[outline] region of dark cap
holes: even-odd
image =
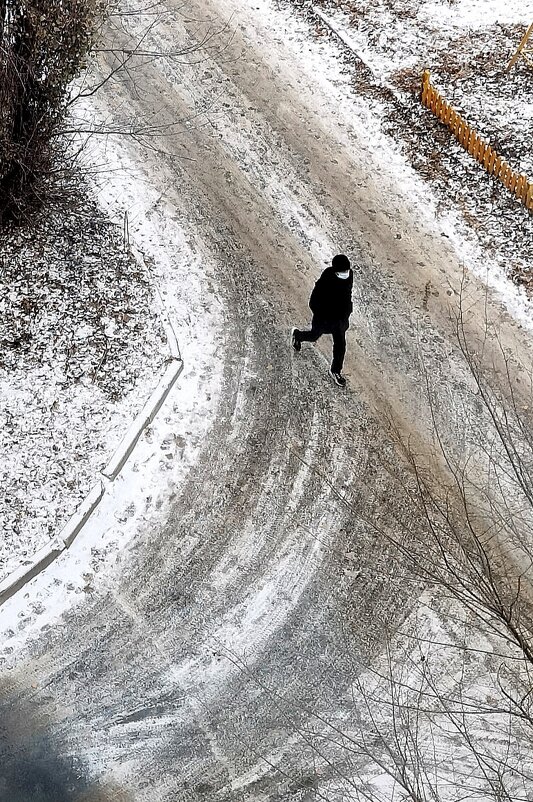
[[[332,260],[332,265],[335,270],[339,272],[345,271],[350,269],[350,262],[347,256],[343,254],[339,254],[334,256]]]

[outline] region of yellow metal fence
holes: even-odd
[[[533,212],[533,183],[524,175],[516,172],[510,166],[491,146],[486,143],[450,105],[430,83],[430,72],[426,70],[423,75],[421,100],[423,105],[432,111],[439,120],[450,129],[464,149],[471,155],[492,175],[502,182],[529,210]]]

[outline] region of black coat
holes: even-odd
[[[337,277],[335,269],[331,266],[325,269],[317,281],[310,297],[309,306],[315,316],[319,319],[331,321],[347,321],[353,309],[351,297],[353,284],[353,271],[349,269],[349,277],[345,279]]]

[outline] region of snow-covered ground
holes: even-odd
[[[510,702],[519,687],[528,688],[527,668],[519,651],[509,644],[504,633],[500,638],[489,614],[474,614],[437,587],[423,593],[417,611],[402,624],[400,632],[386,634],[386,643],[379,662],[359,674],[351,689],[351,698],[360,711],[359,728],[346,731],[334,740],[354,761],[356,782],[364,780],[372,800],[417,799],[416,793],[432,795],[441,802],[469,798],[483,802],[499,798],[498,793],[508,794],[507,799],[529,800],[533,773],[533,756],[529,748],[530,726],[518,705]],[[320,729],[324,738],[335,734],[331,725]]]
[[[3,490],[0,500],[0,579],[53,537],[77,508],[122,437],[130,421],[155,386],[169,350],[160,317],[160,305],[145,267],[126,250],[120,229],[109,221],[83,185],[79,187],[75,201],[51,213],[43,213],[33,227],[4,233],[0,245],[2,264],[0,302],[0,337],[2,344],[0,371],[0,482]]]
[[[129,159],[126,143],[96,138],[88,152],[93,175],[89,192],[98,195],[100,207],[81,188],[79,204],[40,219],[35,229],[6,236],[2,244],[3,285],[1,332],[4,349],[0,378],[2,405],[2,478],[5,491],[1,504],[0,577],[54,535],[78,505],[155,383],[168,352],[160,314],[170,309],[185,343],[185,360],[197,361],[198,335],[189,323],[205,273],[201,256],[187,245],[187,238],[158,209],[159,220],[155,228],[151,218],[162,198],[146,194],[142,171]],[[524,323],[530,315],[527,302],[506,281],[505,274],[528,286],[533,218],[499,185],[491,181],[420,106],[416,96],[421,69],[430,67],[434,80],[474,125],[524,171],[533,171],[528,138],[533,101],[525,67],[521,64],[507,76],[502,70],[528,19],[523,3],[416,3],[404,0],[391,3],[325,2],[292,4],[329,26],[314,29],[319,37],[307,56],[322,83],[328,80],[346,114],[350,86],[359,94],[354,111],[366,127],[386,171],[400,176],[414,203],[440,216],[439,224],[473,270],[499,288],[509,307]],[[121,224],[126,213],[133,240],[148,256],[149,271],[127,253]],[[280,214],[307,230],[298,202],[287,197],[280,207]],[[286,19],[286,37],[304,37],[309,28]],[[309,230],[309,246],[319,258],[330,248]],[[264,173],[265,191],[275,197],[280,180],[269,186],[264,160],[252,169]],[[245,126],[242,139],[233,143],[245,164],[249,158]],[[211,105],[209,119],[222,131],[224,117]],[[196,103],[211,103],[201,84],[196,86]],[[430,196],[410,167],[430,181]],[[102,114],[97,102],[84,110],[86,114]],[[267,19],[268,3],[256,10]],[[187,273],[187,283],[177,280],[181,270]],[[362,118],[362,100],[368,107],[366,119]],[[341,48],[344,62],[335,66]]]
[[[458,2],[415,2],[411,0],[370,0],[317,0],[313,2],[290,0],[290,5],[313,23],[308,30],[320,38],[329,37],[356,95],[364,98],[381,130],[397,143],[402,155],[432,188],[439,216],[447,212],[460,218],[459,228],[466,229],[466,238],[480,245],[485,257],[516,283],[524,285],[528,293],[533,290],[530,255],[533,238],[533,216],[498,181],[493,179],[459,146],[450,133],[419,102],[422,72],[429,69],[433,83],[461,114],[515,168],[533,180],[533,152],[531,148],[531,119],[533,104],[531,68],[523,59],[507,74],[506,67],[531,19],[531,10],[520,0],[508,2],[465,0]]]
[[[190,682],[197,679],[203,695],[217,696],[228,674],[238,674],[235,665],[222,663],[211,639],[221,635],[228,648],[238,650],[237,658],[244,660],[252,647],[264,647],[263,638],[281,650],[275,661],[262,663],[265,672],[278,666],[283,677],[276,689],[283,697],[283,708],[297,710],[298,697],[288,695],[285,684],[289,659],[299,673],[301,652],[307,649],[302,664],[324,661],[324,679],[336,673],[328,652],[328,633],[320,627],[325,606],[320,596],[313,600],[318,618],[308,617],[312,629],[304,630],[309,608],[295,618],[294,629],[305,633],[294,660],[286,649],[287,632],[281,628],[304,593],[313,588],[314,572],[322,569],[324,554],[317,548],[312,527],[307,540],[282,517],[274,515],[275,503],[269,499],[283,487],[294,493],[284,509],[290,513],[304,487],[309,490],[310,478],[304,470],[301,481],[289,472],[281,476],[274,460],[271,484],[259,473],[256,486],[253,471],[261,456],[264,440],[255,425],[258,406],[245,406],[246,397],[261,394],[268,413],[259,425],[268,433],[276,401],[262,375],[273,367],[272,362],[256,362],[254,384],[247,382],[246,359],[239,350],[232,355],[237,368],[233,387],[238,401],[234,418],[226,422],[231,436],[221,440],[220,454],[235,453],[235,462],[243,460],[245,475],[242,485],[261,492],[262,504],[254,503],[255,516],[245,520],[222,518],[228,499],[223,487],[218,495],[219,475],[216,471],[211,485],[215,506],[220,505],[221,518],[211,517],[199,532],[192,531],[202,519],[206,474],[198,476],[197,495],[192,496],[190,515],[181,529],[179,520],[173,520],[167,541],[177,541],[178,550],[160,553],[161,564],[153,563],[156,540],[152,541],[173,495],[177,494],[206,437],[220,390],[222,372],[231,355],[225,349],[224,310],[219,297],[220,277],[214,272],[224,266],[223,258],[215,265],[218,236],[228,237],[229,227],[219,232],[204,210],[211,199],[200,180],[197,188],[202,214],[195,219],[206,228],[195,231],[176,198],[180,186],[175,176],[158,165],[157,156],[130,144],[124,137],[93,138],[85,154],[89,165],[107,165],[104,171],[95,170],[90,187],[100,205],[100,211],[87,200],[91,213],[73,222],[56,221],[46,235],[47,250],[42,259],[40,280],[43,284],[42,332],[33,321],[39,296],[34,298],[31,271],[40,242],[6,242],[14,275],[5,274],[16,288],[5,306],[10,359],[2,368],[7,378],[1,392],[14,411],[2,434],[9,451],[5,450],[4,470],[12,476],[7,505],[18,495],[19,500],[11,526],[15,535],[3,543],[12,565],[22,553],[54,533],[54,523],[65,517],[90,483],[92,476],[105,462],[132,415],[145,398],[157,378],[153,357],[160,367],[167,353],[160,319],[170,313],[177,332],[185,367],[179,382],[154,425],[147,430],[127,467],[118,479],[72,552],[54,566],[56,582],[43,576],[32,587],[27,601],[11,599],[3,610],[3,624],[10,627],[5,643],[10,668],[14,667],[24,639],[38,634],[42,626],[75,600],[89,599],[94,591],[101,595],[102,610],[92,608],[89,616],[103,616],[88,628],[71,623],[70,635],[83,641],[82,652],[91,648],[90,638],[104,638],[98,629],[104,621],[105,640],[118,645],[116,665],[108,665],[107,657],[100,648],[101,666],[92,664],[90,672],[79,671],[79,686],[68,674],[61,709],[68,710],[86,702],[95,703],[90,709],[100,728],[109,708],[121,710],[126,692],[136,696],[134,709],[160,694],[155,665],[147,662],[147,652],[155,645],[155,663],[166,674],[164,687],[169,694],[186,691],[193,721],[206,715]],[[334,156],[336,147],[375,167],[384,186],[390,188],[399,209],[391,218],[391,226],[406,218],[432,235],[450,240],[467,267],[498,288],[503,304],[525,323],[529,314],[528,298],[504,277],[504,242],[499,212],[507,208],[510,225],[518,229],[517,220],[529,220],[500,187],[495,186],[494,215],[487,223],[486,230],[494,233],[495,251],[487,258],[486,242],[466,215],[463,220],[455,207],[468,175],[481,193],[484,180],[492,193],[493,185],[470,164],[466,155],[452,144],[446,161],[454,176],[437,171],[428,186],[423,180],[430,153],[434,152],[435,142],[427,133],[428,127],[444,142],[444,137],[402,82],[406,78],[397,74],[402,64],[417,73],[417,62],[411,54],[415,43],[424,40],[426,59],[436,32],[426,20],[437,20],[444,31],[441,42],[457,46],[457,32],[484,30],[477,3],[463,3],[460,14],[448,14],[447,8],[433,4],[365,4],[352,19],[356,3],[344,3],[342,17],[334,10],[332,19],[337,28],[346,27],[345,38],[354,36],[354,48],[360,48],[372,70],[361,73],[355,60],[340,61],[338,37],[328,40],[318,28],[319,39],[308,43],[308,23],[295,22],[293,16],[272,7],[268,0],[255,0],[251,25],[249,10],[242,23],[236,8],[232,24],[246,26],[253,41],[262,25],[267,43],[277,39],[285,60],[257,49],[273,74],[282,73],[278,86],[295,74],[310,108],[314,89],[327,109],[330,101],[338,110],[338,118],[331,115],[310,131],[318,138],[326,129],[330,149],[325,156]],[[454,610],[454,626],[448,624],[452,608],[443,604],[439,594],[426,594],[417,611],[406,620],[401,633],[391,633],[388,663],[377,658],[368,674],[362,674],[345,700],[335,693],[327,714],[338,728],[308,728],[303,732],[304,752],[309,753],[309,736],[320,750],[328,740],[335,760],[335,769],[312,756],[316,772],[310,778],[314,783],[323,767],[325,773],[318,786],[330,799],[361,799],[354,782],[374,783],[383,800],[401,799],[403,793],[390,777],[397,766],[392,753],[382,755],[387,743],[379,740],[380,731],[395,743],[404,716],[415,722],[416,744],[401,742],[401,749],[418,749],[425,761],[427,778],[448,784],[451,763],[445,759],[451,744],[457,744],[457,734],[449,730],[449,711],[439,703],[452,692],[468,694],[470,699],[485,699],[496,711],[503,698],[496,695],[497,665],[491,662],[493,643],[469,630],[467,643],[462,638],[467,620],[464,610]],[[209,123],[226,156],[228,187],[219,182],[213,189],[220,190],[222,215],[239,166],[257,193],[252,196],[258,206],[267,197],[270,227],[282,227],[291,233],[280,241],[289,247],[290,236],[319,263],[333,247],[332,216],[321,215],[320,198],[307,195],[303,184],[301,163],[287,145],[274,139],[264,120],[262,129],[254,127],[257,110],[248,106],[245,92],[220,95],[220,106],[213,105],[208,87],[219,93],[219,77],[227,79],[233,65],[229,58],[222,76],[217,63],[197,67],[205,70],[205,82],[189,80],[184,91],[195,95],[191,105],[209,109]],[[355,552],[348,558],[355,594],[365,582],[364,570],[379,568],[375,583],[368,582],[370,596],[380,598],[378,586],[385,587],[384,598],[394,597],[394,583],[402,580],[389,575],[390,565],[380,565],[380,556],[367,549],[351,573]],[[281,764],[283,749],[290,757],[290,766],[296,757],[298,734],[292,730],[287,738],[274,715],[274,736],[283,744],[271,756],[270,764],[256,754],[251,764],[249,783]],[[130,569],[132,584],[126,591],[121,584],[123,571],[107,574],[103,569],[112,564],[127,573],[133,550],[144,548],[149,557],[144,581],[171,593],[153,608],[148,591],[140,586],[144,577]],[[344,398],[336,394],[331,416],[325,418],[325,429],[318,428],[316,441],[309,439],[314,463],[315,445],[332,436],[337,427],[343,435],[341,405],[354,417],[361,416],[354,393]],[[200,552],[195,564],[202,564],[208,552],[200,549],[213,541],[216,569],[200,580],[193,599],[187,596],[194,574],[193,552]],[[490,721],[500,723],[496,712],[473,723],[483,749],[492,743],[504,751],[509,743],[514,745],[515,734],[485,738]],[[94,98],[84,108],[85,115],[95,120],[112,119],[121,97],[117,90],[105,101]],[[338,467],[348,454],[347,442],[364,456],[361,464],[347,460],[346,473],[355,472],[354,488],[369,464],[359,443],[345,437],[332,462]],[[276,543],[268,562],[261,560],[261,547],[268,543],[268,536],[255,537],[260,518],[288,539],[284,547]],[[193,600],[200,612],[194,622],[193,657],[183,636],[187,626],[178,626],[175,637],[167,638],[171,626],[179,624],[178,606],[188,617]],[[114,758],[116,772],[124,778],[135,759],[121,760],[128,745],[116,716],[111,725],[117,735]],[[127,212],[131,240],[143,252],[149,271],[123,252],[120,224]],[[218,730],[227,729],[226,708],[214,728],[205,727],[213,745],[213,755],[221,764],[231,760],[224,754]],[[367,759],[358,766],[352,761],[350,737],[361,739],[361,732],[372,740],[363,756],[375,760],[369,768]],[[75,262],[67,260],[57,268],[58,253],[72,254],[73,245],[87,236],[100,243],[93,255],[89,241]],[[118,626],[107,630],[107,606],[114,594],[117,610],[125,609],[128,623],[117,613]],[[242,440],[242,450],[229,451],[233,439],[238,439],[239,403],[250,434]],[[287,380],[288,353],[280,346],[274,385]],[[247,793],[247,777],[235,762],[231,791]],[[426,696],[435,675],[441,683],[437,695],[433,689],[432,708],[421,710],[422,690]],[[278,310],[268,309],[269,333],[264,339],[270,342],[270,333],[285,323]],[[322,579],[335,590],[326,603],[334,605],[342,583],[334,573]],[[253,302],[243,315],[244,323],[265,300],[254,284]],[[456,754],[477,778],[463,737]],[[114,673],[104,695],[90,693],[95,686],[102,690],[101,677],[108,670]],[[234,235],[238,244],[245,242],[250,212]],[[61,643],[56,648],[57,660],[78,660],[79,651],[65,654]],[[30,447],[34,462],[33,472],[19,469]],[[518,5],[509,4],[507,23],[514,24],[520,11]],[[163,719],[153,707],[146,720],[157,728]],[[229,541],[220,546],[213,534],[212,520]],[[167,63],[161,70],[170,87],[176,75]],[[50,517],[43,522],[34,511],[38,505],[46,506]],[[133,375],[137,385],[122,398],[120,392]],[[159,626],[158,617],[167,627],[159,641],[151,630]],[[389,772],[379,773],[375,758],[386,759]],[[232,334],[243,341],[252,327],[244,326]],[[98,219],[107,234],[93,230],[87,220]],[[62,462],[50,444],[49,433],[51,424]],[[38,678],[49,694],[62,694],[42,680],[46,667]],[[241,466],[232,463],[224,476],[229,485],[234,467],[237,475]],[[289,425],[283,429],[283,442],[292,448]],[[73,731],[91,719],[79,713]],[[240,487],[234,511],[242,509],[244,496]],[[258,577],[250,575],[249,568],[256,558],[259,565]],[[18,418],[25,427],[24,433],[12,434]],[[67,702],[76,688],[85,699]],[[174,39],[158,41],[155,31],[153,45],[171,45]],[[18,248],[23,247],[23,266],[14,259]],[[24,537],[16,534],[19,520],[26,524]],[[310,686],[301,672],[300,694]],[[247,284],[244,268],[234,284]],[[313,702],[313,714],[326,702],[320,698]],[[249,589],[240,585],[240,574],[249,577]],[[323,503],[320,493],[309,492],[313,502]],[[234,595],[223,598],[236,576]],[[95,312],[92,307],[100,292],[105,295]],[[141,643],[135,667],[128,662]],[[235,136],[236,117],[242,114],[244,120]],[[89,746],[94,762],[98,763],[98,748]],[[370,627],[380,627],[380,608]],[[469,787],[473,799],[483,799],[476,788]],[[185,579],[176,580],[177,568],[185,569]],[[366,310],[359,308],[356,326],[360,325]],[[339,527],[338,512],[334,509],[332,526]],[[355,665],[349,677],[358,677],[361,666]],[[347,782],[340,776],[346,765],[350,773]],[[363,728],[348,729],[358,717]],[[522,259],[527,250],[521,243],[517,259]],[[409,237],[410,229],[398,231],[399,238]],[[104,218],[102,210],[116,222],[115,228]],[[54,476],[65,469],[64,484]],[[136,641],[131,624],[143,635]],[[256,355],[258,342],[252,342],[249,349]],[[416,345],[407,346],[409,358],[416,350]],[[323,542],[323,518],[317,529]],[[136,597],[147,596],[145,609]],[[235,696],[242,696],[242,686],[235,686]],[[362,689],[371,703],[370,717]],[[168,90],[162,78],[157,91]],[[154,767],[160,754],[149,755]],[[410,217],[401,215],[402,206],[409,209]],[[60,298],[56,300],[56,282],[60,282]],[[268,235],[256,240],[268,246]],[[162,743],[160,732],[155,741],[158,750]],[[175,193],[172,200],[167,199],[171,185]],[[164,738],[175,731],[173,726],[166,729]],[[448,666],[455,668],[452,678],[447,675]],[[61,673],[47,654],[56,675]],[[496,15],[496,4],[485,4]],[[321,418],[316,405],[311,416]],[[118,703],[109,704],[108,691]],[[74,480],[76,493],[67,493]],[[244,746],[238,741],[239,761]],[[177,103],[181,96],[176,92],[171,98]],[[395,277],[391,269],[390,284],[394,287]],[[133,716],[124,726],[136,725]],[[125,688],[117,678],[127,677]],[[158,783],[165,773],[157,769]],[[182,561],[190,551],[191,563]],[[240,710],[236,727],[243,723]],[[417,121],[412,131],[407,121]],[[373,41],[373,30],[382,32]],[[427,138],[418,139],[423,128]],[[456,174],[456,163],[464,173]],[[102,270],[110,270],[104,281]],[[161,582],[161,571],[169,583]],[[373,264],[377,274],[382,265]],[[254,731],[253,746],[259,741]],[[141,685],[143,677],[151,687]],[[323,689],[316,682],[317,695]],[[123,556],[128,544],[132,551]],[[186,68],[180,67],[182,81]],[[231,615],[223,609],[230,604]],[[298,582],[291,585],[291,574]],[[414,158],[420,152],[420,164]],[[370,78],[377,76],[373,87]]]

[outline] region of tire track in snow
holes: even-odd
[[[311,266],[306,240],[278,215],[280,194],[264,197],[261,188],[243,178],[236,195],[217,175],[207,183],[209,160],[197,171],[174,168],[166,159],[137,151],[148,186],[165,187],[164,208],[174,213],[190,233],[191,248],[216,266],[216,280],[225,315],[225,340],[217,357],[224,360],[222,388],[215,419],[192,471],[177,492],[168,519],[138,533],[119,569],[96,581],[89,597],[31,646],[23,670],[38,686],[34,693],[16,700],[22,709],[30,698],[49,712],[50,728],[59,733],[65,754],[84,754],[95,777],[111,774],[138,799],[161,799],[160,789],[174,800],[192,796],[184,788],[208,783],[210,798],[230,799],[241,775],[263,775],[259,759],[243,750],[243,743],[259,744],[266,755],[279,750],[299,772],[310,772],[309,758],[292,728],[307,717],[297,705],[319,699],[322,706],[344,709],[352,664],[346,658],[343,626],[350,626],[350,649],[371,651],[371,622],[382,609],[398,616],[398,598],[381,578],[382,569],[374,553],[358,583],[346,579],[337,552],[351,545],[362,565],[375,545],[354,512],[353,517],[331,492],[330,482],[343,482],[350,473],[360,478],[362,504],[374,505],[380,488],[360,475],[368,463],[368,417],[361,403],[327,385],[323,363],[308,348],[298,361],[290,354],[278,289],[261,273],[287,257]],[[244,657],[252,675],[220,662],[220,642]],[[265,686],[284,694],[293,713],[287,721]],[[268,776],[256,799],[275,793],[275,779]],[[229,161],[229,174],[238,174],[240,166]],[[389,557],[382,542],[380,556],[384,563]],[[303,464],[290,447],[305,455]],[[285,310],[294,303],[285,297]]]

